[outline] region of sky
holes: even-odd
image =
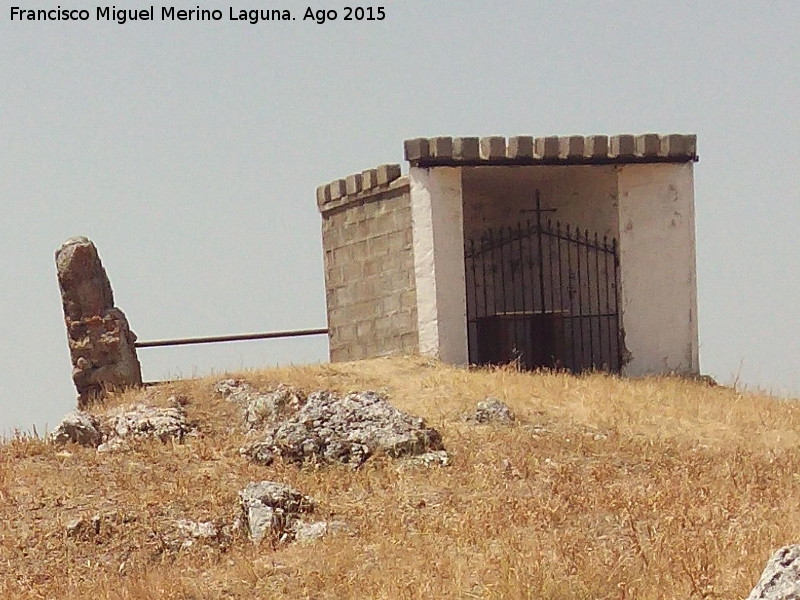
[[[26,2],[22,8],[87,9],[91,20],[43,22],[10,20],[12,3],[0,0],[0,365],[0,430],[50,430],[76,405],[53,251],[68,237],[85,234],[97,245],[116,297],[140,340],[323,327],[326,322],[320,226],[314,191],[319,184],[385,163],[402,162],[402,140],[422,136],[603,134],[661,132],[697,133],[700,160],[695,166],[698,284],[701,370],[723,382],[787,397],[800,397],[800,320],[797,315],[800,283],[800,3],[794,1],[625,2],[422,0],[385,1],[382,21],[344,21],[346,3],[327,0],[311,5],[285,0],[268,7],[289,10],[296,21],[229,21],[229,10],[260,8],[259,3],[153,4],[156,20],[125,23],[95,19],[98,5],[83,1]],[[154,380],[328,360],[325,337],[139,350],[145,379]],[[223,10],[221,21],[161,21],[161,8]],[[302,19],[307,8],[337,12],[337,19],[320,23]],[[126,8],[150,8],[150,4],[126,3]]]

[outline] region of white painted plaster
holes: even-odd
[[[468,363],[466,316],[466,293],[464,263],[462,180],[460,168],[440,167],[429,169],[413,167],[409,172],[411,201],[417,304],[419,350],[421,354],[437,357],[445,362],[462,365]]]
[[[693,163],[628,165],[618,166],[620,275],[622,321],[625,334],[625,343],[630,359],[624,369],[624,374],[637,375],[672,372],[699,373],[698,348]]]

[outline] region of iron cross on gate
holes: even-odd
[[[555,212],[558,210],[554,208],[542,209],[541,206],[540,194],[539,190],[536,190],[534,195],[535,199],[535,203],[536,207],[532,209],[523,209],[519,212],[524,213],[536,213],[537,226],[541,229],[541,216],[543,212]]]

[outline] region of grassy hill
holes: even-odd
[[[305,390],[380,390],[398,407],[423,418],[440,432],[453,461],[451,467],[410,467],[386,457],[371,458],[361,468],[275,463],[268,467],[249,464],[238,452],[246,440],[237,406],[213,393],[216,378],[172,383],[119,395],[94,412],[136,402],[165,405],[172,394],[187,396],[186,410],[201,432],[180,444],[144,440],[126,452],[101,453],[77,445],[59,446],[21,435],[0,445],[0,598],[187,599],[236,598],[464,598],[611,598],[743,598],[749,593],[773,549],[800,539],[800,404],[677,378],[625,379],[597,374],[576,377],[557,373],[521,373],[505,369],[465,371],[420,358],[395,358],[234,374],[265,390],[284,382]],[[174,542],[175,522],[181,518],[230,525],[238,514],[238,493],[249,481],[283,482],[318,500],[317,516],[345,521],[351,529],[308,543],[254,545],[241,533],[182,548]],[[488,395],[501,399],[515,411],[518,421],[510,426],[465,423],[460,416]]]

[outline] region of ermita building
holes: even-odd
[[[698,346],[693,168],[697,160],[696,135],[620,135],[415,138],[403,143],[409,173],[403,176],[399,164],[382,165],[317,187],[317,203],[321,212],[330,354],[331,361],[351,360],[417,351],[456,365],[516,363],[523,368],[558,368],[578,372],[594,369],[630,374],[698,373]]]

